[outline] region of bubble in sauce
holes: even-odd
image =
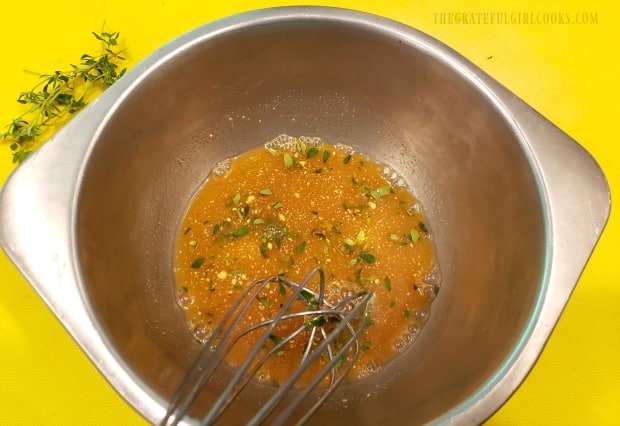
[[[217,163],[212,170],[212,173],[216,176],[223,177],[221,176],[226,176],[230,170],[230,159],[226,159]]]
[[[194,297],[189,294],[188,293],[183,291],[179,293],[178,298],[178,303],[180,307],[184,309],[188,309],[194,302]]]
[[[394,350],[398,352],[402,352],[410,346],[413,342],[417,336],[417,334],[412,333],[408,330],[399,337],[394,341]]]
[[[429,317],[429,311],[425,309],[417,309],[415,310],[414,311],[413,316],[418,323],[422,324],[426,323]]]
[[[440,272],[436,267],[432,272],[424,276],[423,280],[425,284],[432,286],[439,286],[441,281],[441,276]]]
[[[209,338],[212,332],[211,327],[201,323],[202,324],[196,324],[193,328],[193,332],[196,339],[202,342]]]
[[[377,373],[381,368],[380,364],[373,360],[370,360],[360,365],[356,368],[358,368],[358,374],[360,378],[368,377]]]

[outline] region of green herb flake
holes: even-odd
[[[258,299],[265,308],[268,308],[270,305],[270,301],[268,297],[259,297]]]
[[[305,289],[302,289],[300,293],[300,297],[301,296],[305,299],[307,307],[310,309],[312,309],[318,306],[318,301],[317,301],[315,296],[309,291]]]
[[[420,221],[419,224],[419,226],[420,230],[426,234],[428,234],[428,230],[425,224],[425,223]]]
[[[407,319],[409,318],[411,314],[409,310],[405,310],[403,313],[404,318]]]
[[[279,293],[282,295],[286,295],[286,288],[284,284],[280,282],[278,283],[279,287]]]
[[[324,150],[323,152],[322,159],[323,163],[326,163],[328,160],[331,154],[330,153],[328,150]]]
[[[187,289],[189,288],[185,286],[181,286],[182,291],[186,292],[190,291]]]
[[[294,160],[292,156],[290,154],[286,153],[283,156],[284,164],[286,168],[292,168],[294,164]]]
[[[384,283],[387,290],[390,291],[392,290],[391,279],[388,277],[390,276],[386,276],[384,280]]]
[[[401,238],[397,235],[395,234],[391,234],[390,233],[389,238],[394,241],[399,241],[400,239]]]
[[[277,346],[279,343],[283,341],[283,338],[279,336],[271,334],[270,333],[269,338],[274,344],[274,346]]]
[[[184,235],[186,235],[190,232],[191,228],[192,227],[186,227],[184,230]]]
[[[371,347],[371,342],[369,341],[364,341],[360,346],[360,350],[362,351],[366,351],[370,349]]]
[[[314,318],[309,321],[310,324],[315,327],[321,327],[327,323],[327,320],[325,316],[323,315],[322,315]]]
[[[248,227],[246,226],[242,226],[233,231],[232,236],[236,238],[242,237],[247,235],[249,231]]]
[[[191,268],[196,269],[201,267],[205,260],[205,257],[200,257],[196,259],[195,259],[190,266]]]
[[[381,186],[376,189],[382,197],[390,194],[392,191],[391,187],[386,185],[382,186]]]
[[[279,202],[275,202],[270,205],[275,209],[279,209],[283,207],[283,204],[282,203],[278,201]]]
[[[240,202],[241,198],[241,195],[238,191],[233,198],[232,201],[233,205],[238,206]]]
[[[265,219],[259,218],[255,218],[252,222],[252,223],[257,225],[266,223]]]
[[[297,143],[297,145],[298,149],[303,153],[301,154],[305,154],[307,149],[307,146],[303,140],[298,140]]]
[[[271,189],[269,188],[264,188],[259,191],[259,194],[265,196],[272,195],[273,193]]]
[[[395,306],[396,302],[396,301],[394,298],[390,300],[390,308],[393,308]]]
[[[297,254],[301,255],[304,251],[306,246],[306,241],[302,241],[296,248],[295,250]]]
[[[345,165],[350,163],[349,162],[351,161],[352,155],[350,154],[345,157],[344,156],[343,162]]]
[[[378,188],[374,189],[369,192],[371,196],[377,200],[381,200],[381,197],[385,196],[391,193],[392,189],[388,186],[386,185],[382,185],[384,186],[379,186]]]
[[[370,190],[369,193],[374,199],[379,200],[381,199],[381,194],[376,190]]]
[[[372,254],[367,252],[363,252],[361,253],[360,254],[360,258],[365,262],[371,264],[369,263],[373,263],[376,261],[376,257]]]
[[[316,147],[315,148],[314,146],[307,150],[306,157],[308,159],[310,159],[317,156],[318,155],[320,150]]]
[[[355,246],[356,242],[350,238],[344,238],[343,241],[346,245],[350,247]]]
[[[405,235],[406,238],[412,242],[415,243],[419,240],[420,235],[418,231],[415,229],[411,229],[410,233]]]
[[[212,235],[214,236],[220,231],[221,225],[219,224],[215,224],[213,228]]]

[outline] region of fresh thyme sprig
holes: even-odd
[[[30,107],[27,110],[8,124],[6,133],[0,133],[0,137],[9,141],[14,163],[20,163],[29,156],[39,143],[39,139],[47,129],[56,129],[65,124],[72,115],[86,106],[95,93],[102,91],[114,83],[125,74],[126,68],[119,69],[119,62],[126,60],[122,55],[124,50],[118,48],[119,32],[104,32],[91,34],[102,43],[102,49],[99,55],[82,54],[79,65],[70,64],[71,70],[55,71],[51,74],[39,74],[39,81],[32,90],[20,93],[17,102]]]

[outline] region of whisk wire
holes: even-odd
[[[225,314],[190,367],[176,392],[160,425],[169,426],[178,424],[184,417],[194,400],[232,348],[246,335],[261,328],[264,330],[223,391],[200,422],[201,425],[211,425],[220,417],[269,358],[283,350],[284,346],[305,330],[310,334],[298,367],[255,414],[247,424],[256,425],[265,420],[284,399],[311,364],[326,352],[329,361],[307,386],[294,397],[292,402],[279,412],[272,424],[281,425],[291,416],[314,389],[329,375],[329,384],[315,403],[296,424],[304,424],[333,392],[353,366],[360,353],[359,337],[366,325],[365,320],[356,321],[357,328],[351,324],[366,308],[372,296],[369,291],[362,291],[348,296],[333,305],[325,301],[325,277],[322,269],[315,267],[298,285],[280,276],[256,280],[248,286]],[[291,293],[273,318],[256,323],[233,336],[243,317],[265,287],[274,282],[290,287]],[[259,360],[258,356],[279,323],[295,318],[312,318],[278,341]],[[346,329],[350,336],[335,354],[333,349],[334,339]],[[305,301],[309,309],[299,312],[289,312],[291,305],[297,300]],[[317,293],[307,287],[310,281],[317,273],[319,277],[319,284]],[[337,323],[328,333],[322,325],[329,320]],[[320,342],[314,344],[317,332],[321,334]],[[352,348],[353,354],[346,356]]]
[[[334,370],[337,364],[342,361],[352,345],[355,345],[355,351],[352,359],[347,363],[348,369],[340,375],[338,381],[330,384],[326,391],[317,402],[307,413],[299,424],[306,420],[312,415],[335,389],[337,385],[346,375],[359,355],[359,343],[357,338],[366,326],[365,321],[357,330],[353,332],[352,337],[345,343],[336,356],[330,355],[330,361],[323,369],[289,405],[277,417],[272,424],[276,426],[284,424],[285,420],[290,417],[302,401],[307,397],[309,393],[317,387],[325,375]],[[258,425],[275,408],[282,398],[294,385],[304,372],[305,368],[298,368],[291,376],[259,411],[249,423],[251,425]],[[360,292],[355,297],[363,297],[363,302],[358,304],[346,315],[341,317],[342,321],[329,333],[335,336],[341,333],[345,327],[351,327],[349,322],[354,318],[370,299],[371,294],[367,292]],[[331,345],[332,341],[324,338],[318,346],[311,351],[308,357],[304,362],[310,364],[316,360]],[[341,316],[343,312],[335,310],[327,310],[329,314]]]
[[[267,282],[269,278],[257,280],[250,284],[234,302],[218,324],[200,352],[186,373],[185,376],[175,394],[164,417],[160,423],[161,426],[172,426],[177,425],[184,415],[195,398],[219,364],[216,360],[221,357],[218,355],[224,350],[224,346],[214,346],[214,343],[220,336],[226,323],[229,322],[241,304],[252,291],[252,296],[257,295],[263,283]],[[251,303],[246,303],[238,315],[234,318],[233,322],[221,339],[226,340],[234,330],[234,328],[241,320],[242,314],[246,312]],[[213,346],[216,349],[212,351]],[[249,300],[253,300],[251,296]]]

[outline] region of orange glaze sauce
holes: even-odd
[[[266,145],[219,164],[195,196],[182,222],[176,242],[175,267],[178,300],[197,339],[205,342],[224,313],[249,283],[257,279],[280,274],[298,284],[315,266],[325,270],[327,301],[336,302],[349,292],[369,289],[375,294],[366,311],[368,326],[359,340],[362,348],[361,355],[350,374],[350,378],[363,378],[377,371],[394,355],[408,346],[427,319],[431,303],[439,288],[432,240],[418,201],[392,170],[345,146],[335,146],[316,139],[281,136]],[[299,364],[306,340],[295,339],[261,368],[259,376],[262,381],[281,383]],[[273,317],[290,293],[272,283],[270,288],[263,290],[243,320],[248,325]],[[248,336],[227,358],[229,365],[238,366],[246,357],[252,338]],[[278,338],[287,334],[288,330],[279,329],[273,332]],[[276,343],[267,341],[267,350]],[[298,309],[305,309],[300,301]]]

